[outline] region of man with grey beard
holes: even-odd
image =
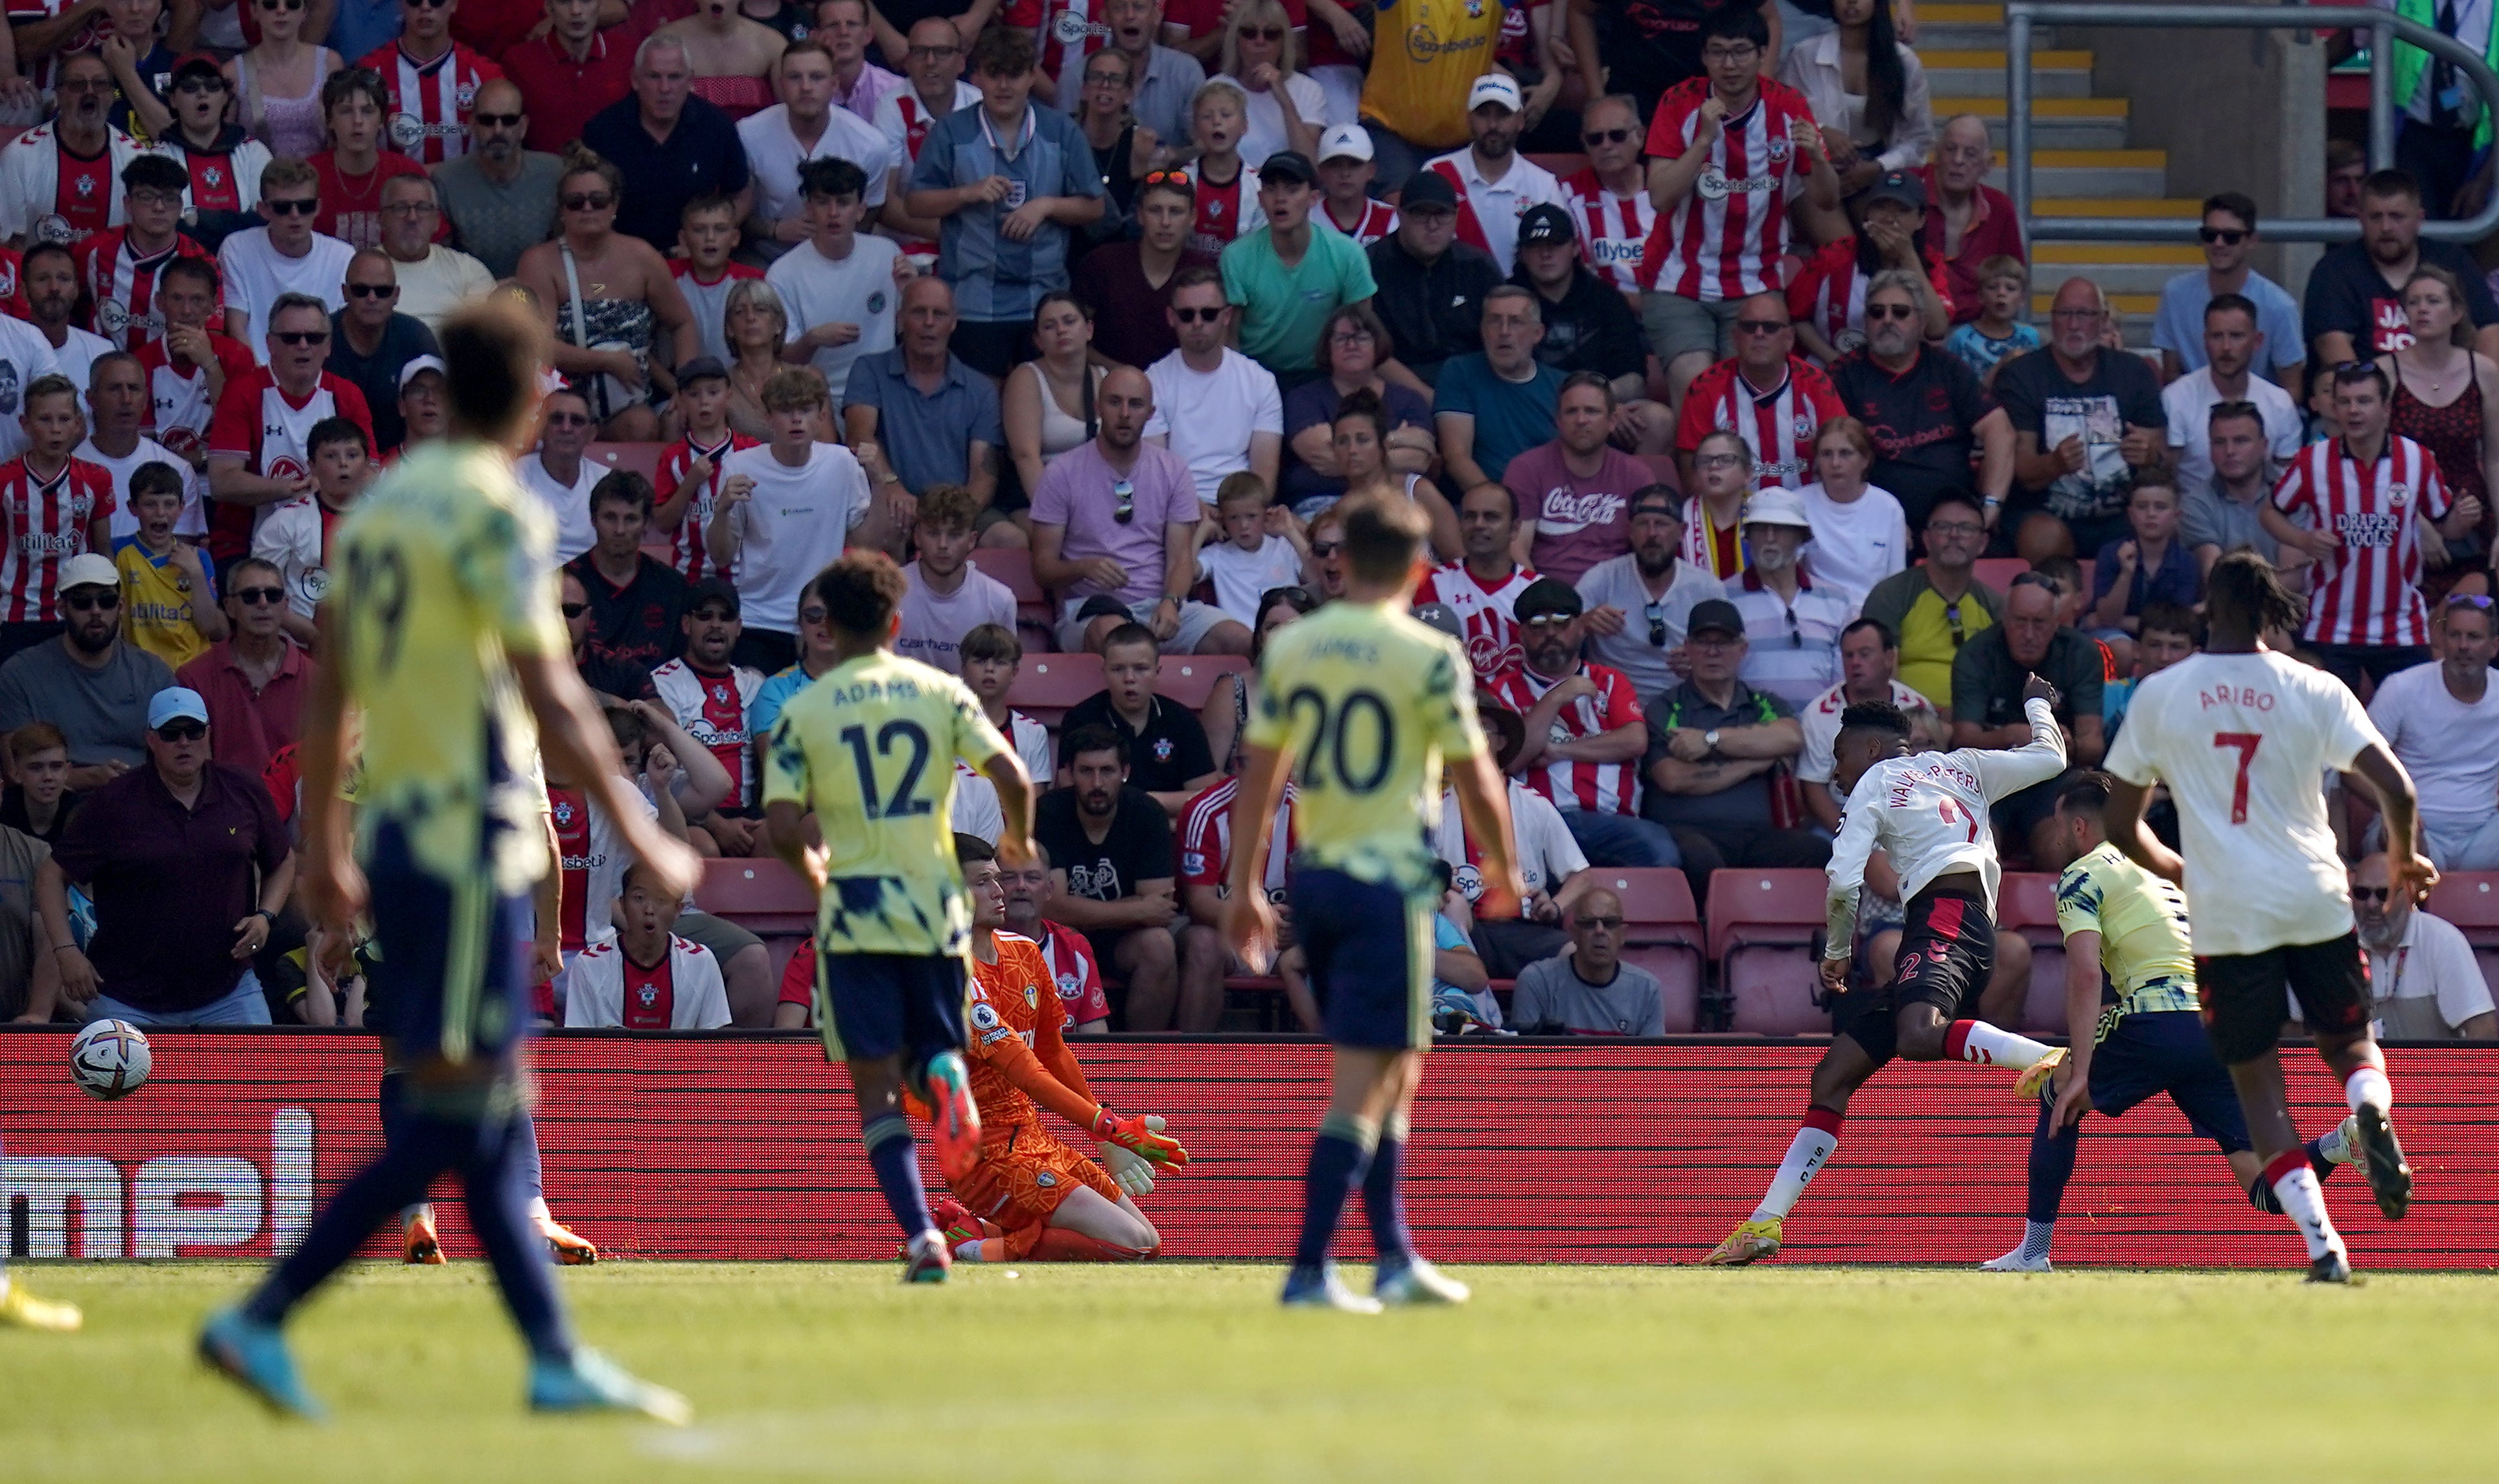
[[[1642,706],[1678,682],[1690,613],[1701,601],[1727,597],[1724,584],[1708,571],[1677,559],[1683,532],[1681,498],[1670,484],[1650,484],[1633,494],[1630,509],[1631,551],[1589,567],[1574,586],[1587,607],[1582,622],[1595,660],[1627,674]]]
[[[2499,1017],[2469,943],[2457,927],[2416,907],[2402,892],[2390,892],[2386,857],[2379,853],[2365,857],[2351,870],[2351,894],[2357,935],[2369,961],[2369,983],[2375,997],[2370,1012],[2383,1039],[2499,1039]]]
[[[1877,454],[1866,481],[1899,499],[1911,531],[1922,531],[1937,499],[1954,494],[1981,505],[1987,530],[1995,531],[2013,478],[2015,439],[2010,420],[1964,363],[1920,343],[1918,286],[1901,272],[1888,271],[1873,277],[1866,292],[1866,343],[1830,368],[1830,378],[1847,411],[1865,423]],[[1972,478],[1972,451],[1981,454],[1977,477]]]
[[[523,147],[530,122],[518,86],[499,77],[479,85],[469,121],[473,147],[435,168],[435,177],[442,210],[452,222],[459,247],[477,259],[499,279],[511,277],[523,250],[549,239],[556,219],[558,184],[564,168],[557,155]]]

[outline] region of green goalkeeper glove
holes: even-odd
[[[1190,1161],[1185,1148],[1160,1133],[1162,1119],[1149,1116],[1119,1116],[1106,1108],[1099,1111],[1089,1131],[1104,1146],[1121,1148],[1153,1164],[1185,1168]]]

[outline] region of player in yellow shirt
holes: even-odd
[[[2202,1026],[2185,898],[2177,886],[2126,858],[2108,839],[2103,819],[2109,796],[2107,776],[2091,772],[2064,786],[2056,804],[2058,838],[2074,855],[2058,880],[2057,912],[2065,952],[2069,1056],[2043,1094],[2028,1159],[2028,1202],[2023,1244],[1981,1266],[1990,1271],[2049,1272],[2051,1243],[2062,1194],[2075,1167],[2083,1113],[2115,1117],[2164,1092],[2195,1130],[2222,1148],[2236,1182],[2258,1210],[2280,1213],[2252,1144],[2233,1083]],[[2320,1179],[2353,1155],[2346,1126],[2306,1146]]]
[[[1347,595],[1275,635],[1262,661],[1247,739],[1250,750],[1231,816],[1232,866],[1223,933],[1236,954],[1261,969],[1276,952],[1276,917],[1256,878],[1286,776],[1298,789],[1299,848],[1289,887],[1295,930],[1335,1052],[1332,1100],[1309,1158],[1300,1239],[1282,1303],[1374,1313],[1385,1303],[1462,1303],[1468,1291],[1413,1253],[1400,1203],[1399,1175],[1429,1026],[1434,913],[1439,893],[1430,835],[1440,817],[1444,761],[1470,837],[1478,843],[1483,887],[1478,916],[1514,916],[1522,891],[1505,790],[1477,723],[1471,666],[1458,643],[1409,615],[1430,528],[1412,501],[1364,497],[1341,503]],[[1355,1296],[1339,1281],[1328,1256],[1346,1195],[1359,1184],[1379,1260],[1373,1298]]]
[[[881,553],[852,551],[825,570],[806,590],[825,609],[835,662],[786,705],[765,746],[765,819],[772,851],[811,883],[820,896],[814,1009],[828,1059],[847,1063],[862,1122],[862,1137],[882,1192],[906,1239],[905,1282],[943,1282],[953,1257],[930,1217],[900,1096],[905,1081],[931,1112],[939,1165],[951,1184],[969,1178],[980,1157],[980,1119],[964,1056],[971,916],[951,823],[957,758],[979,770],[995,786],[1004,825],[995,850],[1000,862],[1030,860],[1030,784],[1017,754],[987,719],[978,698],[956,676],[892,654],[906,584],[897,566]],[[810,844],[803,821],[813,813],[823,844]]]
[[[531,890],[550,863],[526,761],[537,747],[619,821],[624,844],[670,893],[691,888],[700,863],[630,802],[611,735],[575,672],[555,599],[552,514],[517,483],[510,459],[536,438],[546,337],[536,321],[507,301],[462,309],[439,328],[453,436],[413,453],[376,485],[335,536],[336,574],[319,618],[322,656],[300,740],[304,901],[341,969],[356,920],[369,918],[379,953],[370,970],[388,1066],[405,1071],[405,1087],[386,1116],[386,1151],[348,1181],[244,1304],[211,1317],[199,1339],[202,1357],[280,1411],[317,1416],[287,1351],[281,1326],[288,1313],[354,1255],[371,1231],[449,1171],[463,1178],[471,1216],[507,1307],[529,1344],[528,1403],[546,1411],[633,1410],[680,1424],[691,1415],[684,1400],[574,1344],[515,1172],[529,1089],[522,1048],[530,1024]],[[360,731],[362,778],[352,849],[340,786],[345,736]]]

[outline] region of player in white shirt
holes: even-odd
[[[1853,705],[1844,713],[1835,748],[1835,779],[1847,799],[1844,822],[1829,865],[1828,937],[1819,976],[1830,993],[1842,993],[1855,951],[1858,910],[1868,855],[1880,846],[1898,872],[1905,912],[1895,979],[1883,990],[1858,990],[1859,1007],[1813,1070],[1808,1113],[1759,1207],[1703,1260],[1705,1266],[1740,1266],[1771,1256],[1783,1245],[1783,1219],[1835,1148],[1851,1095],[1897,1054],[1915,1061],[1959,1060],[2019,1068],[2015,1095],[2032,1101],[2065,1052],[1956,1014],[1987,984],[1996,959],[1993,917],[2001,874],[1988,819],[1994,802],[2061,774],[2067,759],[2053,687],[2033,674],[2023,693],[2033,740],[2018,750],[1910,754],[1911,724],[1897,708],[1881,703]]]
[[[2222,557],[2208,576],[2207,649],[2139,683],[2106,764],[2115,781],[2107,813],[2109,837],[2127,856],[2185,887],[2206,1028],[2235,1082],[2267,1180],[2304,1236],[2312,1281],[2349,1281],[2350,1262],[2292,1126],[2277,1048],[2287,983],[2324,1060],[2344,1084],[2361,1165],[2383,1214],[2391,1221],[2406,1214],[2414,1179],[2388,1117],[2392,1092],[2370,1026],[2371,987],[2319,780],[2329,769],[2358,776],[2376,795],[2386,826],[2388,887],[2417,903],[2437,881],[2436,868],[2410,848],[2417,812],[2414,786],[2348,687],[2267,647],[2260,636],[2275,626],[2295,629],[2303,610],[2263,558],[2243,550]],[[2153,785],[2166,784],[2178,812],[2183,852],[2171,853],[2142,826],[2142,811]]]

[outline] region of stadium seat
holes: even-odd
[[[2064,1001],[2065,957],[2055,910],[2056,875],[2033,872],[2005,873],[1999,888],[1996,920],[1998,931],[2018,931],[2029,944],[2033,953],[2028,989],[2016,1029],[2028,1034],[2063,1034],[2067,1028]]]
[[[1165,659],[1155,689],[1158,694],[1195,712],[1207,703],[1218,676],[1227,672],[1244,672],[1250,668],[1247,658],[1228,656],[1182,656]]]
[[[1103,671],[1100,657],[1092,654],[1035,654],[1025,656],[1008,697],[1009,704],[1055,730],[1066,710],[1103,689]]]
[[[1007,548],[979,548],[972,553],[971,562],[983,574],[1009,587],[1019,604],[1046,604],[1049,597],[1033,576],[1030,554],[1027,550]]]
[[[1642,464],[1650,469],[1653,482],[1666,483],[1677,489],[1681,489],[1680,477],[1673,455],[1669,454],[1638,455]]]
[[[1666,1034],[1687,1034],[1697,1031],[1706,941],[1684,873],[1673,868],[1598,868],[1595,880],[1621,897],[1626,919],[1623,958],[1650,973],[1661,984]]]
[[[613,469],[626,469],[637,472],[656,483],[660,464],[667,445],[657,442],[592,442],[585,451],[585,457]],[[669,492],[660,491],[659,498],[664,500]]]
[[[2494,994],[2499,996],[2499,873],[2460,873],[2443,877],[2425,903],[2426,911],[2457,926],[2474,948],[2481,968]]]
[[[1829,1030],[1829,1014],[1820,1001],[1817,964],[1826,919],[1826,877],[1813,869],[1769,870],[1729,870],[1712,873],[1705,905],[1709,956],[1720,965],[1721,982],[1732,1005],[1732,1030],[1769,1035],[1812,1034]]]
[[[777,859],[713,859],[705,861],[704,876],[695,891],[698,908],[767,938],[809,933],[813,928],[818,908],[813,893],[796,874]]]
[[[2019,558],[1980,558],[1973,563],[1974,576],[1979,583],[1999,594],[2005,593],[2014,578],[2029,570],[2029,564]]]
[[[1589,166],[1589,156],[1579,152],[1541,152],[1525,154],[1527,159],[1550,172],[1559,179],[1565,179]]]

